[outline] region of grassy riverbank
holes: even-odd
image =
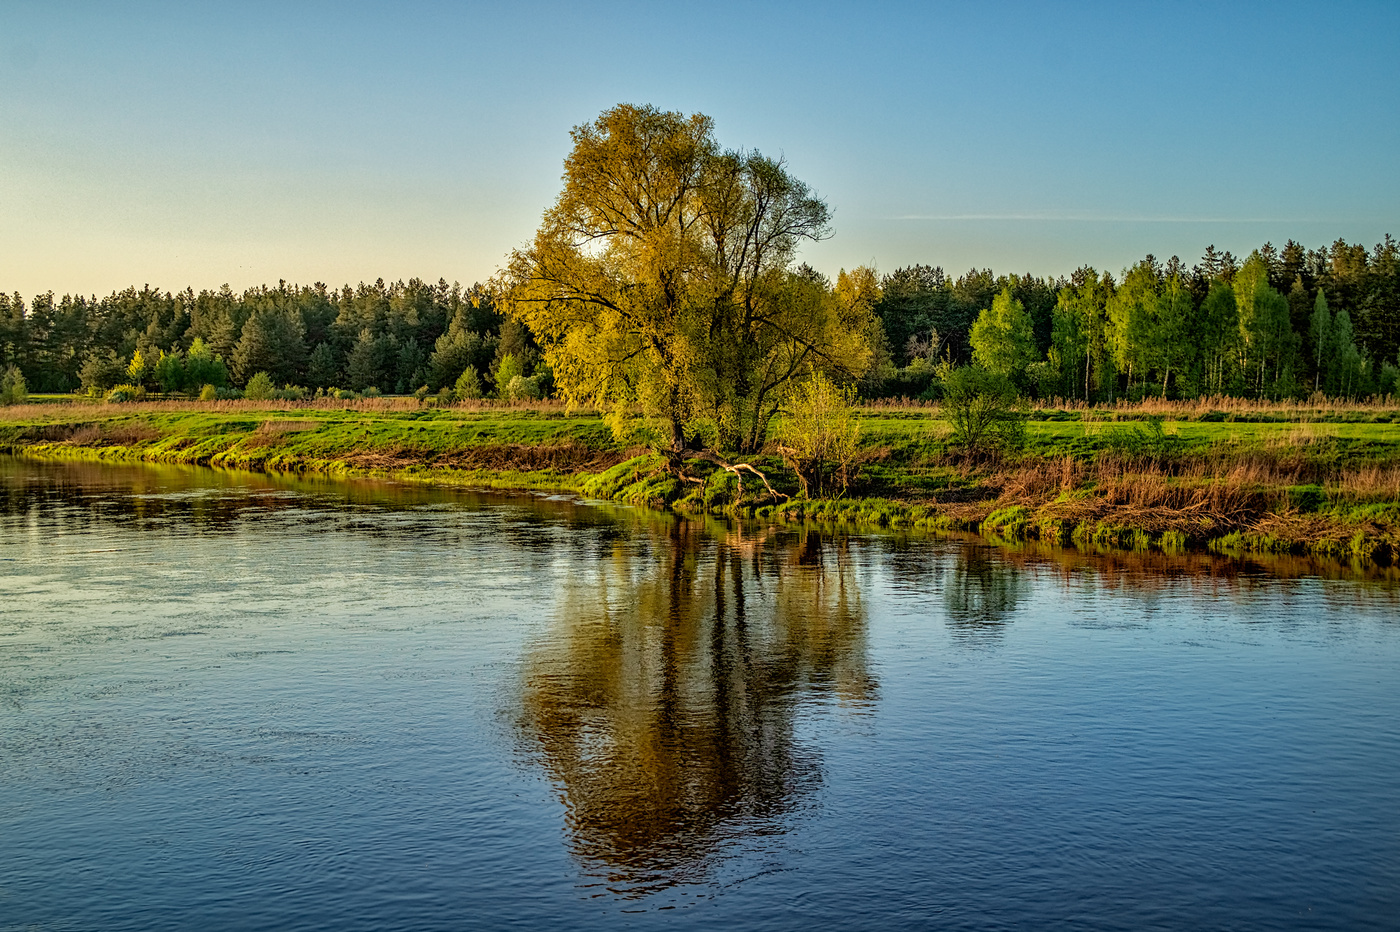
[[[754,481],[740,489],[733,475],[717,472],[704,487],[680,487],[646,451],[617,444],[598,415],[567,412],[559,405],[428,407],[408,398],[349,401],[287,402],[158,402],[112,405],[59,401],[0,408],[0,450],[41,457],[186,463],[275,472],[370,475],[490,488],[553,489],[693,512],[741,508],[768,517],[972,530],[1007,539],[1130,549],[1305,552],[1387,561],[1400,551],[1400,410],[1381,405],[1148,404],[1113,408],[1056,408],[1031,412],[1025,449],[1015,453],[971,456],[951,447],[936,408],[894,405],[861,409],[862,451],[848,494],[836,500],[772,502]],[[779,490],[795,497],[798,484],[776,457],[757,460]]]

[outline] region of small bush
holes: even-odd
[[[144,387],[130,384],[122,384],[114,387],[107,393],[106,399],[107,403],[123,403],[144,401],[147,393]]]
[[[250,378],[244,390],[244,398],[251,400],[263,401],[272,400],[276,397],[277,389],[270,375],[266,372],[259,372]]]
[[[517,375],[511,378],[510,382],[506,384],[501,393],[501,397],[512,401],[531,400],[538,400],[541,395],[537,380],[533,377]]]
[[[1188,540],[1184,532],[1173,530],[1164,531],[1160,540],[1160,547],[1163,552],[1170,554],[1184,553],[1188,545]]]
[[[201,390],[199,396],[199,400],[204,401],[214,401],[218,399],[219,393],[217,388],[212,384],[205,384]]]
[[[28,399],[27,385],[24,376],[17,366],[9,365],[0,376],[0,405],[9,405],[22,403]]]
[[[818,372],[792,391],[787,399],[785,420],[782,425],[780,451],[787,465],[797,474],[804,497],[819,496],[834,491],[838,481],[843,494],[849,486],[851,468],[859,451],[860,426],[853,407],[854,388],[837,385]]]
[[[370,385],[364,389],[363,396],[367,398],[376,398],[381,396],[381,391],[375,385]]]
[[[1016,389],[1006,377],[975,366],[953,369],[944,380],[943,411],[951,426],[953,442],[967,449],[984,449],[994,447],[1017,449],[1025,444],[1025,415],[1019,408],[1019,398]]]
[[[359,397],[354,391],[347,389],[340,389],[335,391],[334,396],[335,397],[340,400],[353,400]]]
[[[1029,514],[1023,506],[1013,505],[992,512],[981,524],[981,533],[985,536],[993,536],[1014,541],[1025,540],[1029,524]]]

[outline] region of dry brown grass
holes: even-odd
[[[25,430],[28,437],[37,441],[85,446],[128,445],[160,438],[164,434],[156,428],[143,424],[120,424],[81,423],[42,425]]]
[[[1043,410],[1062,410],[1079,412],[1088,421],[1096,418],[1111,419],[1118,415],[1139,416],[1159,415],[1168,420],[1193,420],[1211,412],[1240,416],[1261,415],[1295,420],[1305,424],[1311,421],[1341,414],[1365,414],[1394,413],[1400,409],[1400,397],[1387,395],[1356,399],[1328,398],[1319,394],[1303,401],[1236,398],[1231,396],[1209,396],[1186,400],[1166,400],[1157,398],[1129,401],[1087,403],[1079,399],[1049,398],[1034,402],[1034,407]],[[940,407],[937,401],[903,398],[868,399],[860,403],[863,408],[874,411],[924,411]]]
[[[1335,480],[1324,484],[1330,498],[1357,502],[1380,501],[1400,502],[1400,466],[1372,466],[1342,470]]]
[[[1285,522],[1273,530],[1292,539],[1320,539],[1324,527],[1336,528],[1335,516],[1300,514],[1289,501],[1290,487],[1320,485],[1328,502],[1356,504],[1400,502],[1400,465],[1376,464],[1342,469],[1324,459],[1310,459],[1304,451],[1281,445],[1245,450],[1221,448],[1165,459],[1105,452],[1090,461],[1067,456],[999,464],[988,471],[980,503],[968,503],[969,514],[1019,505],[1043,517],[1078,524],[1104,522],[1135,527],[1154,533],[1169,530],[1201,531],[1262,530],[1264,522]]]
[[[385,412],[418,410],[425,404],[412,397],[388,397],[341,400],[330,398],[309,399],[298,401],[272,400],[268,401],[232,400],[209,401],[170,399],[125,403],[117,405],[75,396],[74,400],[55,403],[27,404],[0,407],[0,420],[34,420],[57,419],[71,420],[77,417],[104,417],[179,412],[253,413],[303,411],[307,410]],[[473,413],[500,411],[534,411],[556,413],[566,410],[566,403],[557,399],[533,401],[504,401],[492,399],[480,399],[461,402],[446,406],[452,410]],[[581,414],[592,414],[592,409],[582,408],[575,411]]]

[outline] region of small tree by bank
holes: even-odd
[[[451,393],[455,400],[460,401],[480,399],[483,394],[481,381],[474,366],[468,364],[456,381],[454,389]]]
[[[244,390],[244,397],[250,400],[265,401],[274,399],[277,395],[276,387],[270,375],[264,371],[260,371],[250,378]]]
[[[804,497],[823,496],[835,491],[838,483],[843,494],[849,486],[850,472],[859,450],[860,426],[853,407],[854,389],[835,384],[819,372],[791,391],[781,426],[778,449],[787,465],[797,474]]]
[[[1025,422],[1016,388],[1005,376],[976,366],[953,369],[944,379],[942,411],[952,429],[952,443],[969,451],[988,451],[994,449],[1016,449],[1024,444]]]
[[[17,366],[9,365],[0,375],[0,405],[9,405],[22,403],[27,400],[28,396],[27,384],[21,371]]]

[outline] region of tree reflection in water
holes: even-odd
[[[949,631],[956,638],[971,642],[989,642],[999,639],[1019,603],[1026,596],[1028,584],[1019,568],[1008,564],[992,554],[988,546],[968,545],[959,549],[953,567],[944,582],[944,599]]]
[[[559,594],[556,624],[526,656],[521,723],[526,744],[562,793],[574,853],[588,871],[600,874],[616,892],[638,896],[677,884],[710,880],[719,861],[743,841],[780,833],[822,780],[820,755],[794,733],[802,709],[832,698],[859,707],[873,701],[876,689],[866,664],[866,617],[845,549],[812,531],[785,538],[768,531],[756,536],[683,521],[612,543],[612,551]]]

